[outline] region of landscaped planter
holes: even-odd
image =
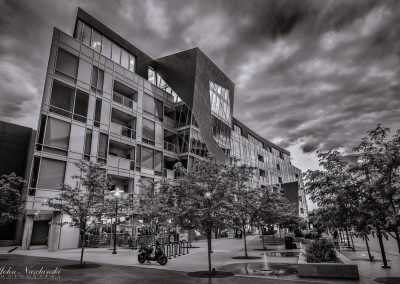
[[[298,265],[298,273],[299,277],[329,278],[350,279],[359,279],[358,265],[352,264],[350,260],[340,253],[336,252],[337,257],[342,263],[307,263],[306,258],[306,253],[302,249],[299,256]]]

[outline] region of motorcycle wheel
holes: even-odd
[[[146,259],[145,258],[144,256],[140,255],[138,255],[138,262],[142,264],[144,263]]]
[[[168,260],[168,258],[164,255],[162,256],[158,259],[158,263],[163,266],[163,265],[167,264]]]

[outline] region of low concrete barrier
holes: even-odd
[[[305,251],[301,249],[298,262],[298,273],[299,277],[329,278],[350,279],[359,279],[358,265],[352,264],[350,260],[340,253],[336,252],[338,259],[343,263],[307,263]]]

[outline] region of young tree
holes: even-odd
[[[369,188],[371,192],[370,198],[374,195],[375,201],[383,205],[385,213],[386,216],[384,224],[380,224],[379,227],[385,228],[388,233],[397,241],[399,253],[400,251],[400,234],[399,230],[400,224],[400,215],[398,209],[400,205],[400,129],[391,137],[389,137],[390,129],[379,125],[374,129],[368,132],[368,137],[364,137],[359,145],[353,150],[361,154],[362,159],[357,168],[360,172],[359,178],[364,186]],[[378,232],[378,239],[380,235]]]
[[[84,267],[83,258],[86,236],[88,229],[101,219],[102,215],[110,212],[113,205],[113,199],[110,194],[110,190],[113,183],[111,179],[107,174],[106,170],[98,164],[84,161],[75,164],[81,173],[72,177],[77,183],[73,186],[64,183],[60,185],[60,192],[58,196],[47,201],[46,205],[71,217],[71,222],[65,222],[60,225],[67,224],[71,227],[79,228],[82,248],[81,250],[80,265]]]
[[[140,218],[143,218],[144,223],[150,225],[150,230],[152,233],[156,233],[156,226],[159,225],[165,224],[167,220],[166,218],[167,216],[165,213],[165,201],[163,196],[159,191],[157,182],[150,182],[150,184],[146,185],[141,182],[140,186],[143,193],[139,195],[139,206],[138,210]]]
[[[297,208],[294,208],[293,204],[280,194],[275,192],[272,187],[267,187],[259,189],[260,195],[260,202],[256,205],[259,205],[255,213],[254,220],[262,230],[265,226],[271,228],[275,225],[283,226],[299,222],[299,219],[295,216],[297,216]],[[265,248],[264,242],[264,238],[262,235],[263,244],[263,248]]]
[[[10,174],[1,176],[0,183],[0,226],[10,223],[18,219],[21,213],[22,214],[24,209],[21,205],[21,195],[20,193],[25,183],[25,182],[22,178],[17,176],[14,172]]]
[[[183,229],[194,229],[198,231],[206,237],[208,246],[208,268],[209,276],[212,276],[211,251],[211,240],[213,231],[229,223],[231,219],[231,211],[232,197],[230,193],[231,180],[228,174],[228,166],[217,162],[215,158],[211,157],[204,160],[197,160],[194,166],[194,170],[186,171],[179,163],[176,168],[179,176],[173,183],[162,183],[160,190],[166,196],[165,203],[168,207],[168,213],[176,220],[181,220],[181,225]]]
[[[247,232],[246,228],[252,225],[254,216],[257,209],[257,205],[259,201],[259,194],[258,189],[253,188],[250,186],[250,182],[253,176],[253,168],[243,165],[239,166],[237,160],[234,160],[232,166],[229,167],[227,173],[232,181],[232,186],[230,189],[233,196],[232,213],[232,217],[234,228],[239,229],[243,232],[244,245],[245,251],[245,257],[248,258],[247,244],[246,239]]]

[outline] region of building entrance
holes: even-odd
[[[46,220],[42,221],[34,221],[33,224],[32,234],[31,241],[31,245],[47,245],[48,243],[49,224],[49,220]]]

